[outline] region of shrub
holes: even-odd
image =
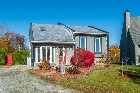
[[[70,66],[72,67],[67,67],[66,71],[70,74],[79,74],[80,72],[79,68],[76,66]]]
[[[46,58],[43,58],[42,60],[42,64],[41,62],[38,66],[40,70],[49,70],[51,68],[50,65],[49,61],[46,60]]]
[[[21,50],[13,52],[13,64],[18,65],[23,65],[27,64],[27,58],[29,55],[29,51],[27,50]]]
[[[60,66],[56,66],[56,71],[59,72],[60,72]]]
[[[0,48],[0,64],[4,65],[5,63],[5,58],[6,54],[4,50],[5,49]]]
[[[106,62],[106,58],[102,58],[98,60],[98,63],[105,63]]]
[[[70,61],[72,65],[75,65],[81,67],[88,67],[92,66],[93,62],[94,64],[94,59],[95,57],[93,53],[87,50],[81,48],[77,48],[73,56],[72,56]]]

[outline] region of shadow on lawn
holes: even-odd
[[[140,66],[134,66],[134,68],[129,68],[129,66],[126,70],[124,67],[124,74],[126,74],[128,78],[131,78],[132,79],[134,83],[140,84]],[[120,68],[119,70],[120,74],[122,71]]]

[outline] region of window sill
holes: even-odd
[[[41,62],[35,62],[38,63],[43,63]]]
[[[93,54],[102,54],[102,52],[96,52]]]

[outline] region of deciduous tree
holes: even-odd
[[[25,36],[21,35],[20,34],[15,32],[11,32],[7,24],[1,24],[0,22],[0,41],[1,39],[0,44],[0,48],[4,48],[6,52],[16,50],[21,50],[25,49]]]
[[[6,51],[5,52],[9,53],[15,50],[13,48],[11,45],[9,40],[4,39],[0,39],[0,48],[2,48]]]
[[[6,32],[3,36],[4,39],[9,40],[12,47],[16,50],[20,50],[25,49],[25,36],[18,34],[20,33],[10,32]]]
[[[116,45],[111,45],[109,49],[109,60],[111,63],[118,62],[120,58],[120,50],[118,46]]]

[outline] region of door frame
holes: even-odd
[[[58,48],[60,49],[59,52],[59,64],[61,64],[61,62],[60,57],[61,57],[62,57],[61,60],[62,58],[62,62],[63,60],[63,54],[62,52],[62,56],[61,56],[60,55],[60,51],[61,52],[63,48]],[[67,64],[66,57],[66,49],[65,47],[65,51],[64,54],[65,52],[64,59],[65,64]]]

